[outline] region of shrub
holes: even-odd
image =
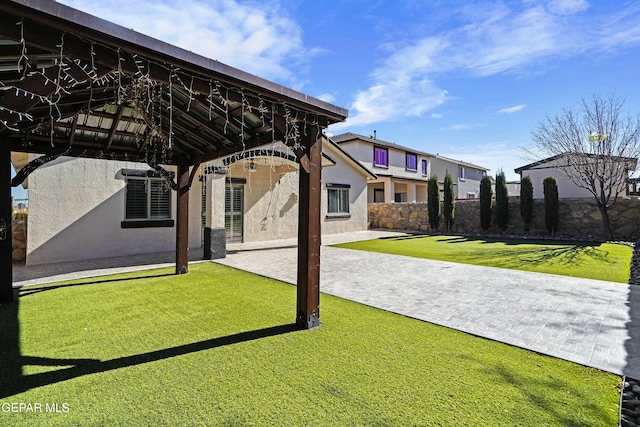
[[[533,217],[533,186],[532,181],[530,176],[526,176],[521,179],[520,196],[520,213],[523,220],[525,233],[529,232]]]
[[[434,175],[429,179],[428,184],[428,214],[429,224],[432,230],[436,230],[439,226],[440,214],[440,198],[438,182],[438,178]]]
[[[496,176],[496,221],[499,228],[504,231],[507,227],[509,217],[508,202],[508,191],[506,183],[506,179],[505,174],[503,170],[499,170]]]
[[[491,222],[491,207],[493,192],[492,188],[491,179],[487,176],[482,178],[480,185],[480,214],[481,228],[486,231],[490,228]]]
[[[452,176],[448,172],[445,174],[444,183],[443,214],[445,221],[446,231],[450,232],[452,228],[455,214],[455,203],[454,186]]]
[[[546,177],[543,182],[544,201],[545,211],[545,221],[547,229],[550,233],[554,234],[557,230],[559,222],[559,209],[557,180],[553,177]]]

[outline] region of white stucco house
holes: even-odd
[[[421,151],[378,139],[375,135],[368,137],[352,133],[344,133],[330,138],[368,169],[373,171],[377,175],[377,179],[369,181],[368,188],[368,203],[416,202],[427,202],[428,179],[436,174],[442,191],[445,174],[449,171],[454,181],[455,197],[459,199],[478,198],[480,180],[486,175],[488,169],[480,166]]]
[[[175,250],[175,209],[176,195],[166,180],[146,164],[121,161],[62,157],[41,166],[31,174],[25,184],[29,192],[29,207],[26,264],[30,265],[170,251]],[[191,187],[189,203],[189,248],[199,248],[202,244],[204,227],[225,228],[228,241],[253,241],[297,237],[298,207],[298,164],[292,152],[282,144],[277,143],[200,166]],[[322,194],[322,234],[330,234],[367,229],[367,182],[376,178],[375,174],[356,161],[336,144],[325,139],[323,145]],[[12,152],[12,162],[17,172],[36,156]]]
[[[534,199],[540,199],[544,198],[543,185],[544,178],[553,177],[557,180],[559,198],[576,198],[595,197],[588,190],[577,185],[569,178],[568,173],[572,167],[565,153],[540,160],[515,169],[515,173],[519,174],[521,179],[526,176],[530,176],[533,184]],[[627,191],[627,182],[630,172],[636,170],[637,159],[627,158],[619,158],[619,165],[621,172],[621,181],[619,187],[619,196],[625,196]],[[593,162],[590,156],[584,156],[584,162]]]

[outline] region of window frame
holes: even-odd
[[[373,150],[373,165],[376,167],[384,168],[388,168],[389,166],[389,152],[388,148],[380,146],[374,145]],[[380,162],[378,162],[379,157],[377,154],[378,152],[383,153],[384,153],[384,163]]]
[[[405,167],[407,171],[416,172],[417,172],[417,163],[418,158],[417,154],[409,152],[405,152]],[[411,165],[410,163],[410,159],[412,159]]]
[[[344,184],[326,183],[327,195],[327,210],[326,219],[351,218],[350,211],[350,184]],[[335,194],[336,199],[332,203],[332,194]],[[333,203],[337,203],[337,205],[333,207]],[[337,209],[332,211],[332,208]]]
[[[428,174],[428,163],[426,159],[421,159],[421,172],[423,176],[427,176]]]
[[[158,174],[152,171],[147,172],[141,171],[137,171],[133,173],[123,173],[125,181],[124,219],[121,223],[121,228],[140,228],[163,227],[174,227],[172,194],[169,183],[162,177]],[[134,190],[138,192],[139,202],[144,199],[145,217],[132,215],[129,209],[130,198],[130,191]],[[144,191],[145,197],[141,197],[141,191],[139,186],[137,189],[129,185],[133,181],[144,183]],[[153,212],[160,210],[165,213],[158,215],[154,215]],[[157,195],[167,195],[160,198],[153,199]],[[158,188],[162,189],[160,193],[156,192]]]

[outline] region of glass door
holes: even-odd
[[[227,182],[225,192],[225,225],[227,241],[234,242],[242,242],[243,232],[243,219],[244,185],[240,184]]]

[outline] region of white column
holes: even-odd
[[[393,179],[389,178],[387,179],[386,179],[384,183],[384,187],[385,203],[393,203],[395,199],[395,191]]]
[[[416,184],[414,183],[408,183],[407,186],[407,202],[414,203],[416,203],[417,199],[416,198]]]

